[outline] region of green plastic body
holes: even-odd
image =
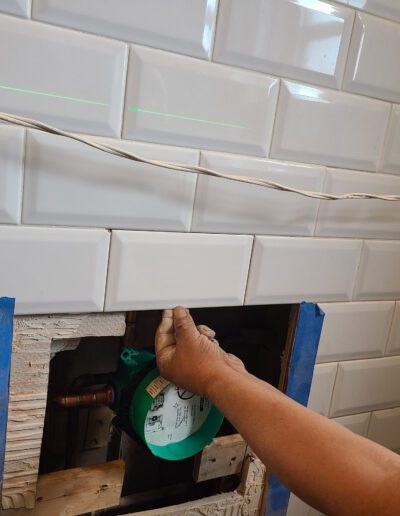
[[[212,405],[207,418],[198,430],[183,440],[163,446],[157,446],[148,442],[145,435],[145,422],[154,400],[146,389],[153,380],[160,376],[158,369],[155,367],[150,369],[135,387],[132,398],[129,404],[129,421],[135,433],[146,445],[155,456],[168,460],[181,460],[193,456],[202,450],[206,445],[210,443],[217,433],[223,422],[223,415]],[[125,347],[121,354],[120,368],[114,378],[115,400],[113,410],[118,413],[124,389],[155,360],[155,356],[148,352]]]

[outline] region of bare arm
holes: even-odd
[[[298,496],[311,505],[329,515],[376,515],[383,516],[400,514],[400,457],[375,443],[359,436],[298,404],[270,385],[249,374],[239,359],[227,354],[207,337],[207,331],[200,333],[186,309],[165,310],[156,338],[157,361],[161,374],[170,381],[193,392],[207,396],[221,411],[240,433],[260,458],[283,483]],[[210,329],[209,337],[214,337]]]

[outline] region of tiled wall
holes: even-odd
[[[0,110],[32,117],[70,131],[103,137],[125,149],[150,158],[202,165],[236,175],[261,177],[304,189],[338,194],[347,192],[400,193],[400,70],[397,63],[400,40],[400,3],[396,0],[345,0],[338,2],[311,0],[199,0],[191,3],[184,0],[84,0],[1,0],[0,5]],[[105,155],[70,140],[0,124],[0,271],[0,293],[17,297],[17,314],[161,308],[178,303],[200,306],[298,302],[304,300],[322,302],[326,318],[309,406],[392,448],[398,450],[400,391],[400,309],[395,300],[400,300],[400,204],[377,201],[328,202],[192,174],[161,169]]]

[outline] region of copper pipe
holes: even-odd
[[[108,386],[104,388],[96,391],[86,392],[78,394],[73,394],[57,396],[52,399],[59,405],[68,408],[80,406],[89,406],[101,404],[109,406],[112,405],[114,398],[114,392],[112,386]]]

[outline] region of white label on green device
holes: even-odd
[[[145,425],[145,439],[150,444],[158,446],[163,446],[181,441],[193,434],[203,425],[209,414],[211,407],[210,402],[206,399],[193,394],[170,384],[155,398],[147,415]]]

